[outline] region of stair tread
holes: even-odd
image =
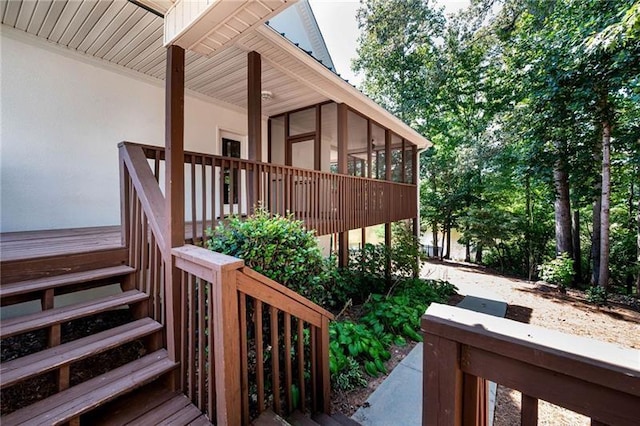
[[[114,308],[133,303],[137,303],[149,298],[147,295],[137,290],[130,290],[119,294],[110,296],[90,301],[53,309],[43,311],[28,315],[11,318],[0,322],[0,338],[4,338],[79,318],[106,311]]]
[[[299,411],[295,411],[286,419],[290,424],[294,426],[319,426],[316,422]]]
[[[192,404],[186,396],[179,394],[165,402],[161,405],[126,424],[133,426],[144,426],[152,424],[157,424],[164,423],[167,418],[187,407]]]
[[[4,388],[23,380],[55,369],[63,365],[71,363],[108,350],[161,330],[162,325],[150,318],[144,318],[139,320],[57,346],[0,364],[0,387]]]
[[[152,411],[174,397],[177,393],[170,390],[158,383],[151,383],[127,394],[126,398],[121,398],[113,401],[86,415],[82,422],[96,426],[121,425],[127,424],[139,417],[143,414]]]
[[[340,424],[344,426],[360,426],[360,423],[348,417],[344,414],[339,412],[335,412],[330,416]]]
[[[317,423],[322,426],[342,426],[341,423],[324,413],[317,413],[313,415],[312,414],[312,419]]]
[[[258,418],[253,421],[252,424],[254,426],[290,426],[290,423],[289,423],[281,417],[273,412],[274,411],[270,410],[263,411]]]
[[[162,349],[102,375],[89,380],[15,412],[3,417],[1,422],[5,425],[14,425],[23,423],[34,424],[49,424],[54,425],[61,424],[113,399],[148,383],[175,368],[178,365],[169,359],[166,350]]]
[[[135,268],[125,265],[117,266],[59,275],[24,281],[3,285],[0,289],[0,298],[18,295],[60,287],[67,285],[77,284],[87,282],[118,276],[125,275],[135,272]]]

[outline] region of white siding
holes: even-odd
[[[3,27],[1,33],[1,60],[0,191],[1,215],[0,228],[1,232],[119,224],[119,199],[118,142],[125,140],[156,145],[164,145],[164,82],[118,69],[113,66]],[[199,97],[186,95],[185,149],[218,154],[219,128],[246,135],[246,116],[242,112],[220,107]],[[263,145],[266,150],[266,126]]]

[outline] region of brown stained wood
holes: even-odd
[[[194,242],[198,240],[202,236],[198,234],[197,223],[197,217],[196,194],[196,163],[195,159],[193,155],[191,155],[191,165],[190,170],[191,174],[190,178],[191,194],[190,198],[191,202],[191,214],[192,218],[191,222],[192,230],[191,235]]]
[[[472,425],[485,426],[487,423],[486,383],[484,379],[467,374],[463,374],[463,382],[462,421],[464,425]]]
[[[285,394],[287,402],[287,409],[290,413],[293,409],[293,404],[291,390],[293,381],[292,379],[293,373],[292,369],[291,348],[291,315],[286,312],[283,314],[284,334],[284,356],[285,390]]]
[[[298,318],[320,327],[322,315],[297,302],[293,299],[284,296],[280,293],[272,290],[269,287],[261,286],[260,282],[249,277],[243,273],[239,273],[238,282],[238,290],[245,294],[284,311],[286,311]]]
[[[261,145],[262,139],[262,122],[261,73],[262,69],[261,62],[261,57],[259,53],[252,51],[247,53],[247,113],[248,123],[249,159],[261,161],[262,149]]]
[[[262,321],[263,315],[262,302],[259,300],[255,300],[255,310],[254,319],[255,323],[256,367],[257,404],[258,405],[257,409],[259,413],[265,410],[264,376],[264,362],[263,353],[264,349],[263,336],[263,326]]]
[[[297,319],[297,350],[298,372],[298,383],[300,394],[300,409],[304,412],[306,409],[306,394],[305,379],[304,368],[305,364],[304,357],[304,323],[301,319]]]
[[[120,294],[106,297],[96,300],[67,306],[46,311],[3,320],[0,323],[0,337],[4,338],[34,330],[47,327],[52,327],[71,320],[110,310],[122,306],[141,302],[146,300],[147,296],[143,293],[133,290]]]
[[[207,361],[208,365],[207,376],[209,386],[207,386],[207,404],[206,411],[210,419],[215,418],[216,390],[215,387],[215,377],[216,373],[214,355],[216,340],[214,325],[216,312],[214,312],[213,295],[213,291],[209,288],[207,292],[207,300],[208,306],[207,310],[208,318],[208,342]]]
[[[521,426],[534,426],[538,424],[538,399],[532,397],[522,393],[521,406]]]
[[[125,265],[119,265],[110,267],[78,272],[50,277],[41,278],[25,281],[8,284],[0,286],[0,298],[5,298],[13,296],[36,292],[45,291],[50,294],[44,296],[52,302],[53,293],[53,289],[64,286],[82,283],[127,275],[135,271],[135,269]],[[53,305],[47,302],[44,309],[51,309]]]
[[[83,338],[79,339],[0,364],[0,387],[4,388],[34,376],[48,372],[60,367],[108,350],[123,344],[160,331],[163,327],[158,323],[150,318],[146,318],[117,327]]]
[[[207,342],[205,334],[207,324],[206,323],[206,317],[214,315],[213,312],[207,312],[205,293],[205,285],[210,288],[210,284],[206,283],[202,280],[199,280],[197,292],[198,302],[198,370],[198,403],[196,404],[202,411],[206,410],[206,405],[205,400],[206,392],[205,388],[207,379],[206,375],[205,363]]]
[[[449,425],[462,426],[462,374],[459,363],[459,343],[429,334],[424,336],[423,383],[423,389],[422,424],[426,426]]]
[[[41,307],[42,311],[52,309],[54,308],[54,296],[55,294],[53,289],[46,289],[43,294],[41,300]],[[6,297],[7,296],[3,296],[3,298],[2,296],[3,302]],[[1,286],[0,290],[2,290]]]
[[[272,306],[270,308],[271,355],[272,367],[272,383],[273,409],[278,415],[281,411],[280,392],[280,368],[279,345],[278,309]]]
[[[72,387],[53,396],[7,415],[2,418],[3,424],[61,424],[93,409],[98,406],[116,398],[121,395],[144,385],[173,369],[176,365],[167,358],[166,350],[160,350],[120,367],[105,374]]]
[[[640,417],[640,397],[593,383],[586,382],[582,379],[547,370],[527,363],[523,360],[514,359],[480,349],[465,347],[463,354],[463,368],[471,374],[478,375],[524,393],[534,398],[539,398],[568,409],[595,419],[605,420],[610,423],[620,425],[635,425]]]
[[[188,309],[188,319],[186,323],[180,324],[183,328],[186,324],[186,328],[182,333],[188,335],[186,343],[188,347],[188,358],[184,359],[182,367],[188,370],[186,394],[191,401],[196,401],[196,386],[195,382],[196,376],[196,334],[197,330],[196,325],[196,321],[195,276],[188,274],[186,283],[187,291],[187,298],[188,302],[184,309]]]
[[[180,315],[180,324],[186,325],[188,322],[190,306],[189,291],[189,280],[190,274],[183,270],[181,270],[180,283],[180,290],[181,304],[186,309],[182,309]],[[189,353],[189,344],[188,333],[182,333],[180,337],[180,360],[187,360]],[[180,370],[180,390],[187,393],[187,388],[189,381],[189,370],[188,365],[183,365]]]
[[[167,421],[167,419],[174,414],[182,409],[191,405],[190,400],[183,395],[176,395],[161,405],[130,422],[129,425],[134,426],[141,426],[165,424],[173,424]]]
[[[125,425],[145,414],[153,411],[158,407],[175,397],[175,393],[170,391],[157,383],[152,383],[128,394],[126,398],[121,398],[105,405],[88,414],[86,419],[86,423],[95,426]]]
[[[329,319],[323,316],[321,328],[315,329],[318,335],[317,339],[318,345],[316,355],[318,358],[317,364],[318,372],[318,382],[319,387],[318,394],[320,397],[319,408],[323,413],[331,414],[330,383],[329,358]]]
[[[582,337],[569,335],[555,331],[474,312],[456,307],[432,304],[422,319],[422,328],[432,334],[446,337],[472,347],[498,353],[519,360],[528,360],[532,365],[632,394],[640,398],[640,369],[638,362],[639,350],[621,348],[615,345]],[[483,324],[482,330],[478,328],[477,324]]]
[[[318,360],[316,355],[318,346],[316,342],[317,340],[317,334],[314,326],[310,326],[310,340],[311,354],[310,358],[311,364],[311,409],[314,413],[319,410],[318,401]]]
[[[242,421],[244,425],[250,422],[249,414],[249,385],[248,362],[248,341],[247,337],[248,333],[247,322],[247,296],[244,294],[240,294],[239,297],[240,302],[239,306],[240,324],[240,351],[241,373],[242,414]]]

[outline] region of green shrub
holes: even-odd
[[[602,306],[606,304],[608,298],[607,293],[605,288],[598,286],[592,286],[586,290],[586,297],[589,302],[594,304],[598,306]]]
[[[370,329],[363,324],[359,324],[349,321],[335,321],[330,324],[329,332],[330,334],[330,371],[333,375],[344,371],[349,368],[349,357],[360,363],[368,374],[375,377],[380,373],[386,373],[384,362],[388,360],[391,356],[387,349],[391,343],[389,336],[378,336]]]
[[[547,282],[554,284],[556,284],[562,288],[568,287],[571,283],[574,275],[573,266],[573,259],[570,258],[567,253],[563,252],[553,260],[544,263],[538,267],[542,279]]]
[[[257,209],[255,213],[245,219],[233,216],[227,224],[221,223],[213,230],[207,230],[207,248],[213,251],[219,252],[243,259],[246,265],[272,279],[290,288],[318,304],[322,305],[327,301],[325,287],[331,279],[331,261],[324,258],[318,245],[314,232],[306,230],[302,222],[278,215],[272,216],[264,209]]]
[[[391,251],[392,271],[392,275],[399,277],[409,277],[418,276],[421,268],[421,262],[425,260],[425,254],[422,252],[418,238],[414,235],[410,225],[406,222],[397,222],[392,224],[392,247]]]
[[[349,391],[359,387],[363,387],[367,385],[367,382],[357,361],[351,357],[346,357],[346,362],[341,370],[331,376],[332,385],[333,389],[343,391]]]

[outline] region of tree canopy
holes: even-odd
[[[430,139],[435,145],[421,155],[421,212],[423,231],[432,233],[435,244],[443,245],[442,257],[448,257],[450,244],[447,237],[453,227],[462,233],[461,243],[467,246],[467,258],[531,278],[537,275],[537,266],[562,254],[573,262],[573,284],[580,285],[591,283],[625,292],[640,292],[640,2],[631,0],[608,1],[596,0],[473,0],[469,8],[449,17],[430,0],[364,0],[357,16],[361,32],[354,70],[364,73],[362,90]]]

